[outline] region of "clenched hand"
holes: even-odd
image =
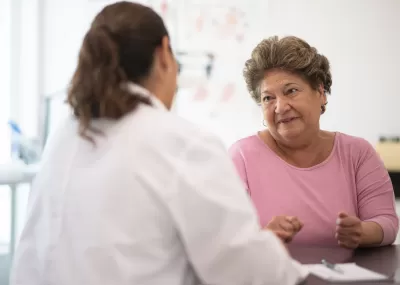
[[[270,221],[266,227],[268,229],[272,231],[283,241],[287,243],[291,241],[296,234],[302,229],[303,225],[303,224],[297,217],[291,216],[276,216]]]
[[[362,224],[361,220],[357,217],[348,215],[347,213],[341,212],[338,216],[336,230],[335,238],[337,239],[339,245],[346,248],[355,249],[360,245],[363,231],[362,228]]]

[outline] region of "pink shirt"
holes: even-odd
[[[295,236],[293,243],[300,244],[323,245],[337,245],[335,234],[336,220],[339,212],[344,211],[351,215],[356,215],[363,221],[373,221],[378,223],[382,226],[384,233],[383,245],[393,243],[398,231],[398,218],[395,211],[393,187],[386,169],[374,149],[366,140],[337,132],[332,153],[324,162],[309,168],[300,168],[290,165],[278,156],[256,135],[245,138],[235,143],[229,151],[239,173],[257,209],[261,225],[265,226],[274,216],[283,215],[297,216],[304,224],[303,229]]]

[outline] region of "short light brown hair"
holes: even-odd
[[[246,61],[243,74],[248,90],[255,101],[260,104],[261,100],[260,89],[260,84],[264,77],[266,71],[274,69],[280,69],[295,73],[303,77],[310,85],[313,89],[317,90],[322,83],[325,93],[330,93],[331,89],[332,81],[329,62],[326,57],[318,53],[317,49],[311,46],[302,39],[292,36],[280,38],[273,36],[260,42],[252,51],[251,58]]]

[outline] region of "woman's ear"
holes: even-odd
[[[162,39],[161,45],[158,50],[159,55],[159,59],[160,65],[168,71],[171,67],[172,62],[171,61],[172,54],[171,53],[170,42],[168,36],[164,36]]]
[[[321,103],[321,105],[325,105],[327,102],[326,92],[325,92],[323,84],[319,84],[321,85],[319,86],[317,91],[318,91],[320,97]]]
[[[323,84],[320,84],[318,88],[318,90],[317,90],[320,95],[325,95],[325,92]]]

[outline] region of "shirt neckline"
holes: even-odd
[[[328,163],[332,158],[336,152],[337,147],[340,134],[339,132],[334,132],[335,134],[334,140],[334,144],[330,153],[328,157],[323,161],[313,166],[304,168],[298,167],[291,164],[287,162],[273,151],[263,140],[260,136],[258,131],[255,136],[256,136],[258,142],[262,144],[264,148],[265,148],[270,152],[272,153],[274,157],[282,162],[287,166],[300,171],[310,171],[321,167]]]

